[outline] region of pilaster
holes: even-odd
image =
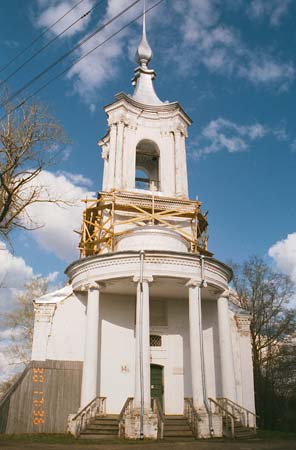
[[[218,319],[219,336],[220,358],[221,369],[222,387],[222,396],[236,402],[236,389],[234,365],[233,349],[232,342],[230,325],[228,304],[229,292],[227,289],[220,296],[217,301]]]

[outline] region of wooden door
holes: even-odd
[[[158,398],[160,402],[161,406],[163,406],[163,393],[164,389],[163,384],[163,367],[158,365],[153,364],[152,363],[150,367],[151,373],[151,399],[156,398]]]

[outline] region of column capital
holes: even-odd
[[[186,282],[186,287],[202,287],[203,282],[201,281],[203,280],[195,279],[189,279],[187,283]]]
[[[221,294],[220,293],[218,298],[224,298],[229,299],[230,294],[230,290],[228,289],[224,290]]]
[[[152,283],[154,280],[153,276],[144,276],[142,280],[143,282]],[[133,278],[133,282],[137,283],[141,281],[141,280],[140,276],[134,276]]]
[[[99,290],[104,287],[104,285],[103,283],[99,283],[94,281],[90,281],[92,282],[86,283],[80,287],[82,288],[78,289],[82,292],[85,292],[91,290]]]

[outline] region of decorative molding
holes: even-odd
[[[142,282],[143,280],[143,282],[152,283],[154,280],[153,276],[143,276]],[[133,282],[137,283],[141,281],[141,280],[140,276],[134,276],[133,278]]]
[[[237,328],[239,332],[242,336],[249,336],[250,334],[250,327],[251,317],[248,315],[242,315],[236,314],[235,317]]]
[[[226,298],[228,301],[230,294],[230,290],[228,289],[224,290],[219,296],[219,298]]]
[[[116,254],[108,254],[79,260],[69,266],[66,272],[70,277],[74,285],[74,289],[80,290],[80,284],[88,284],[87,278],[91,278],[100,283],[100,279],[103,281],[111,279],[139,276],[139,258],[138,254],[122,253]],[[191,278],[198,280],[200,268],[200,258],[195,256],[179,254],[174,255],[162,253],[158,254],[145,254],[145,270],[148,276],[172,276],[175,278],[183,279],[185,284]],[[227,286],[228,272],[224,269],[224,265],[215,260],[213,261],[205,259],[205,272],[208,285],[214,286],[223,292]]]
[[[106,286],[102,283],[100,283],[93,281],[90,282],[85,284],[81,286],[80,290],[81,292],[85,292],[91,290],[99,290]]]
[[[186,283],[186,287],[190,288],[191,287],[197,287],[201,288],[202,286],[202,281],[197,279],[191,279]]]
[[[51,322],[56,308],[56,304],[54,303],[49,304],[41,303],[43,304],[34,303],[35,318],[35,322],[45,322],[49,323]]]

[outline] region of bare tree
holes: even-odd
[[[270,428],[276,427],[280,410],[282,382],[287,381],[286,389],[291,390],[291,381],[296,389],[296,380],[288,379],[286,370],[290,358],[294,359],[295,366],[295,350],[292,352],[296,318],[295,309],[290,306],[291,300],[295,294],[295,287],[289,277],[281,273],[272,270],[262,258],[254,256],[241,265],[232,265],[234,270],[234,278],[233,283],[237,294],[236,299],[238,305],[250,311],[252,315],[251,326],[251,336],[253,355],[254,374],[256,403],[256,408],[261,420],[261,425]]]
[[[34,228],[34,224],[27,213],[27,207],[33,203],[41,201],[42,186],[34,182],[43,169],[51,166],[60,150],[60,145],[67,143],[65,132],[62,127],[49,113],[47,108],[39,104],[25,104],[13,113],[10,106],[6,106],[6,118],[0,122],[0,237],[7,237],[12,229],[19,228]],[[48,198],[47,202],[58,200]]]
[[[10,340],[5,351],[12,362],[12,364],[19,365],[22,367],[30,361],[32,345],[34,320],[34,311],[33,300],[47,293],[48,289],[48,282],[47,278],[41,277],[37,277],[26,284],[23,292],[16,295],[16,304],[13,310],[3,315],[1,323],[2,326],[11,331],[11,335]]]

